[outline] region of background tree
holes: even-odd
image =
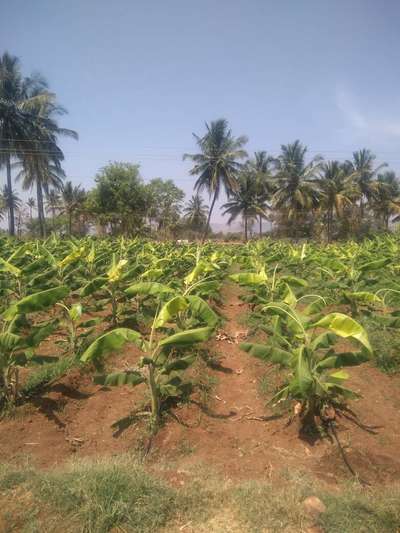
[[[239,215],[243,218],[244,232],[244,239],[247,243],[248,237],[248,226],[249,220],[260,214],[260,209],[257,203],[257,183],[252,173],[244,170],[241,174],[238,180],[238,188],[232,192],[230,200],[221,207],[225,210],[222,215],[229,215],[228,224],[230,225]]]
[[[222,189],[224,190],[228,198],[238,189],[237,175],[242,166],[238,160],[245,158],[247,154],[243,147],[247,143],[247,138],[243,136],[237,138],[233,137],[232,133],[225,119],[220,119],[207,124],[206,122],[206,131],[205,135],[201,137],[193,133],[200,152],[196,154],[185,154],[183,159],[189,159],[195,163],[189,174],[198,176],[194,189],[199,193],[205,189],[209,194],[212,200],[202,241],[204,241],[209,231],[211,217],[215,203],[219,196]]]
[[[319,199],[319,194],[316,185],[315,180],[321,167],[322,158],[319,156],[314,157],[308,164],[305,159],[307,148],[301,144],[298,139],[294,143],[281,146],[281,153],[277,159],[277,173],[275,179],[275,184],[276,188],[272,200],[275,209],[283,210],[284,215],[290,225],[289,228],[290,235],[297,235],[299,226],[301,223],[301,216],[305,222],[306,214],[312,213],[313,210],[318,207]]]
[[[55,223],[55,216],[56,218],[57,211],[59,211],[61,207],[61,200],[60,195],[57,189],[50,189],[47,194],[46,197],[46,209],[51,213],[52,219],[52,226],[54,231]]]
[[[254,159],[248,161],[249,170],[253,171],[254,173],[256,184],[256,201],[258,208],[259,216],[258,214],[259,222],[259,235],[261,238],[263,231],[262,226],[262,222],[266,215],[267,212],[270,208],[269,203],[272,197],[272,193],[274,192],[273,179],[273,171],[276,166],[276,159],[265,151],[258,151],[254,153]]]
[[[175,225],[179,220],[183,200],[185,196],[184,192],[174,184],[173,180],[163,180],[160,178],[154,178],[146,185],[147,201],[147,215],[150,221],[155,220],[157,231],[159,232]]]
[[[15,212],[21,205],[21,200],[16,192],[12,188],[10,189],[6,183],[3,187],[1,194],[1,203],[3,210],[7,211],[7,216],[10,217],[12,212],[15,217]],[[15,234],[15,228],[14,230],[14,236]],[[14,222],[15,225],[15,219]]]
[[[370,150],[363,148],[365,149],[353,152],[353,159],[346,161],[346,167],[349,172],[353,174],[358,193],[360,222],[362,223],[364,219],[365,207],[365,203],[370,201],[376,189],[376,182],[374,180],[381,169],[387,166],[386,162],[375,167],[374,166],[376,157]]]
[[[13,187],[11,171],[11,163],[14,158],[20,159],[23,154],[32,153],[33,147],[30,141],[38,135],[40,126],[37,122],[36,117],[30,113],[32,107],[44,101],[49,97],[42,84],[42,80],[38,78],[24,78],[22,74],[19,59],[6,52],[0,58],[0,167],[6,167],[8,194],[12,196],[13,192]],[[10,202],[8,218],[10,235],[15,235],[15,228],[14,205]]]
[[[29,197],[27,201],[27,206],[29,210],[29,214],[30,222],[32,222],[33,214],[33,210],[35,207],[35,201],[33,197]]]
[[[207,221],[208,210],[208,206],[204,202],[203,198],[198,194],[191,197],[183,211],[184,211],[184,217],[189,224],[192,230],[200,232],[200,231],[204,231]]]
[[[74,186],[71,181],[67,181],[63,186],[61,192],[61,197],[62,213],[67,216],[68,226],[68,234],[72,236],[73,220],[74,216],[83,205],[85,201],[86,197],[86,193],[84,189],[82,189],[80,185]]]
[[[23,188],[30,189],[35,184],[37,193],[37,205],[41,236],[45,235],[45,221],[43,199],[43,191],[47,191],[49,185],[55,186],[55,181],[60,180],[63,176],[60,162],[63,158],[63,154],[57,144],[57,136],[66,135],[77,138],[77,134],[71,130],[64,129],[59,127],[56,120],[57,116],[65,113],[64,109],[57,104],[55,95],[48,90],[47,82],[39,75],[23,78],[18,58],[5,53],[0,59],[0,166],[6,166],[8,191],[12,194],[12,179],[11,174],[12,160],[17,160],[17,166],[23,169],[19,172],[18,178],[23,180]],[[15,234],[14,208],[11,204],[9,216],[9,231],[11,235]]]
[[[148,197],[145,186],[139,172],[139,165],[129,163],[113,162],[102,168],[95,178],[95,187],[89,192],[86,204],[88,211],[98,224],[115,235],[119,234],[136,235],[143,227],[148,204]]]
[[[320,175],[316,181],[320,195],[321,206],[326,212],[327,232],[327,236],[329,243],[331,241],[334,216],[335,213],[338,218],[342,218],[345,208],[352,205],[352,200],[357,193],[352,174],[348,175],[348,167],[339,163],[338,161],[330,161],[322,164]]]
[[[56,118],[58,115],[62,115],[66,112],[62,107],[57,104],[54,95],[50,95],[45,101],[39,101],[31,106],[31,114],[34,114],[40,127],[39,131],[34,142],[32,151],[22,154],[21,163],[22,169],[16,179],[21,179],[23,189],[32,189],[35,185],[37,196],[37,206],[40,232],[40,236],[45,236],[46,230],[44,202],[44,195],[49,193],[50,188],[60,190],[65,176],[61,163],[64,159],[64,155],[58,144],[58,136],[66,136],[78,139],[77,135],[74,131],[59,127]]]
[[[372,195],[370,199],[371,207],[378,220],[380,221],[381,228],[387,231],[389,228],[389,222],[391,218],[400,216],[400,184],[393,171],[387,171],[378,175],[375,186],[372,191]]]

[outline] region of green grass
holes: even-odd
[[[323,497],[328,511],[321,516],[320,524],[328,533],[397,533],[400,529],[400,486],[370,489],[363,489],[356,485],[348,485],[339,493],[325,493]]]
[[[73,357],[63,357],[55,362],[46,364],[31,372],[22,388],[22,393],[27,396],[32,394],[42,387],[54,380],[62,376],[63,374],[78,364]]]
[[[79,462],[67,468],[50,472],[8,470],[3,468],[0,475],[0,487],[2,491],[15,489],[21,485],[33,496],[32,507],[46,510],[40,518],[36,518],[38,531],[59,531],[60,523],[64,524],[63,531],[94,533],[110,532],[113,528],[122,527],[127,531],[148,532],[157,531],[171,518],[176,514],[177,495],[174,491],[146,473],[143,468],[134,461],[124,457],[123,461],[111,460],[95,462]],[[15,509],[15,520],[9,515],[9,531],[19,531],[20,523],[24,515],[25,527],[30,523],[33,510],[25,506]],[[9,502],[14,505],[18,503]]]
[[[394,374],[400,372],[400,339],[399,332],[396,330],[385,329],[381,326],[370,319],[364,319],[363,322],[367,330],[368,334],[375,356],[375,360],[377,367],[387,374]]]
[[[29,533],[45,531],[51,533],[62,530],[67,533],[146,532],[178,533],[185,524],[190,524],[188,531],[221,533],[226,531],[247,533],[270,532],[302,532],[314,522],[303,509],[303,500],[310,495],[318,496],[328,509],[315,521],[327,533],[396,533],[400,525],[400,485],[385,487],[378,486],[366,489],[356,484],[347,484],[328,490],[304,475],[291,473],[281,478],[278,482],[252,481],[235,486],[222,480],[209,470],[193,467],[182,489],[174,489],[147,472],[132,455],[94,461],[79,461],[52,471],[38,471],[26,465],[20,468],[0,466],[0,530],[5,533],[20,532]],[[153,465],[151,469],[166,473],[173,465]]]
[[[268,375],[264,374],[265,375],[261,376],[258,382],[258,389],[260,394],[264,397],[269,397],[271,390],[271,382]]]

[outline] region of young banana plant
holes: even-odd
[[[74,304],[70,307],[61,302],[56,304],[57,306],[61,307],[63,314],[63,319],[61,325],[65,333],[65,338],[62,339],[57,343],[65,347],[64,352],[76,358],[80,356],[87,344],[88,340],[93,333],[96,325],[100,322],[101,318],[98,317],[93,319],[86,320],[82,320],[83,309],[81,303]]]
[[[95,362],[103,359],[106,355],[119,349],[127,342],[135,344],[143,353],[137,368],[123,372],[119,372],[95,377],[96,383],[108,386],[128,384],[134,386],[146,382],[151,397],[150,416],[151,428],[154,433],[159,426],[162,408],[169,399],[178,398],[188,393],[191,384],[183,381],[182,374],[195,361],[196,353],[186,353],[193,345],[208,340],[212,334],[216,325],[214,313],[203,300],[199,306],[200,297],[188,296],[175,296],[157,309],[148,338],[144,338],[139,332],[128,328],[118,328],[106,333],[94,341],[84,353],[80,360],[84,362]],[[147,294],[157,290],[159,295],[168,292],[163,285],[152,282],[142,282],[127,290],[128,295]],[[199,320],[205,322],[206,326],[187,329],[180,329],[184,327],[183,313],[190,313],[200,316]]]
[[[43,364],[47,362],[54,362],[57,358],[37,355],[36,349],[42,341],[55,331],[58,326],[58,320],[55,319],[33,325],[29,318],[33,314],[39,311],[47,310],[69,294],[69,289],[63,285],[55,288],[35,293],[15,302],[7,309],[2,314],[3,323],[0,335],[0,403],[2,407],[15,404],[19,396],[19,369],[30,364]]]
[[[277,299],[281,299],[286,292],[291,291],[291,287],[307,287],[307,281],[291,275],[280,275],[278,272],[279,267],[277,263],[271,275],[268,275],[264,267],[257,272],[242,272],[230,275],[229,279],[241,285],[248,287],[252,292],[249,300],[255,304],[266,303]]]
[[[345,399],[358,397],[356,393],[344,386],[349,375],[342,368],[358,365],[370,359],[372,351],[367,334],[361,325],[349,316],[341,313],[330,313],[324,316],[316,312],[320,306],[314,302],[301,312],[296,309],[296,302],[289,305],[282,301],[265,305],[264,311],[273,318],[272,334],[267,344],[243,343],[240,347],[251,355],[289,369],[290,373],[289,382],[272,398],[271,403],[276,403],[283,400],[295,400],[299,406],[304,428],[315,423],[315,417],[320,416],[323,420],[328,407],[337,406]],[[356,345],[357,350],[341,351],[336,347],[339,338],[344,338]]]
[[[382,301],[378,294],[379,291],[384,291],[384,288],[378,289],[384,279],[383,275],[377,276],[377,273],[386,267],[391,262],[390,258],[383,258],[359,263],[356,258],[347,264],[334,259],[330,261],[331,268],[327,265],[317,268],[321,274],[321,281],[325,282],[326,287],[336,292],[339,297],[339,301],[349,306],[352,317],[356,317],[360,315],[361,311],[364,313],[369,313],[382,305]]]
[[[109,304],[111,309],[110,320],[113,327],[117,326],[119,321],[120,315],[119,301],[123,295],[124,281],[124,273],[129,260],[123,258],[117,259],[115,252],[112,256],[112,260],[111,265],[103,276],[96,277],[83,286],[80,291],[80,296],[84,298],[91,296],[97,292],[101,291],[107,295],[101,303],[104,304]]]

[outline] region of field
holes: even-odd
[[[51,237],[45,241],[1,240],[0,277],[1,309],[0,531],[59,531],[60,519],[70,532],[143,531],[258,531],[396,532],[400,526],[399,444],[400,430],[400,295],[400,239],[392,235],[369,240],[323,245],[264,239],[243,244],[179,244],[125,239],[62,239]],[[314,495],[320,499],[325,509],[311,511],[303,501]]]

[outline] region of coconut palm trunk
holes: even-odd
[[[38,215],[39,227],[40,237],[44,238],[46,235],[46,230],[44,210],[43,196],[43,192],[41,182],[39,178],[37,181],[37,203]]]
[[[332,232],[333,213],[333,208],[331,207],[329,207],[327,215],[327,238],[329,243],[331,242]]]
[[[362,224],[364,217],[364,204],[362,196],[360,199],[360,221]]]
[[[248,219],[247,214],[244,214],[244,232],[245,242],[249,241],[248,240]]]
[[[12,201],[9,201],[9,211],[8,215],[9,231],[10,236],[15,236],[15,219],[14,206]],[[13,192],[12,186],[11,167],[10,155],[7,153],[6,160],[7,185],[9,193],[11,199],[12,198]]]
[[[262,216],[260,213],[259,218],[259,235],[261,239],[263,231],[262,222]]]
[[[213,199],[210,207],[207,219],[206,225],[202,239],[201,243],[202,245],[205,241],[209,232],[210,225],[210,221],[213,210],[217,197],[218,191],[216,190],[215,189]]]

